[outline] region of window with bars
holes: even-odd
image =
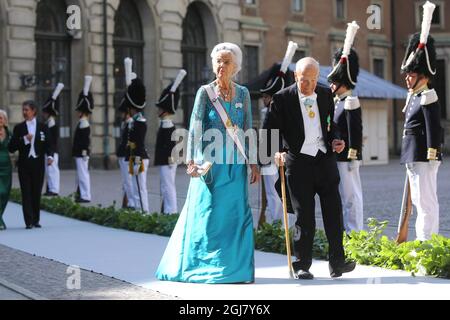
[[[303,13],[304,11],[304,0],[292,0],[292,11],[295,13]]]
[[[377,76],[383,79],[385,78],[385,63],[384,59],[376,58],[374,59],[373,60],[373,73]]]
[[[336,18],[340,20],[346,19],[345,18],[345,0],[335,0],[336,12]]]
[[[244,54],[243,77],[243,83],[247,83],[259,75],[259,47],[256,46],[246,45],[244,47]]]
[[[244,0],[245,5],[249,5],[252,6],[256,5],[256,0]]]

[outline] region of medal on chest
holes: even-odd
[[[307,106],[307,110],[309,118],[313,119],[314,117],[315,119],[315,115],[316,115],[314,111],[312,110],[312,106]]]

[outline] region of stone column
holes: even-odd
[[[4,70],[5,90],[6,90],[4,100],[9,116],[10,126],[22,121],[21,105],[23,101],[34,98],[35,92],[35,88],[22,90],[20,76],[26,74],[30,75],[34,74],[35,68],[36,49],[34,39],[34,33],[36,22],[36,8],[37,2],[34,0],[12,0],[5,2],[6,14],[5,39],[4,44],[6,45]]]

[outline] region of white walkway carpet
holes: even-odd
[[[450,299],[450,280],[421,277],[412,277],[409,273],[370,267],[358,266],[355,271],[333,281],[329,276],[327,262],[315,261],[311,269],[316,279],[312,281],[289,280],[286,263],[286,257],[282,255],[256,252],[256,280],[255,284],[237,285],[209,285],[162,282],[155,279],[154,274],[169,238],[108,228],[43,212],[41,218],[42,229],[25,230],[21,208],[18,204],[9,203],[4,216],[8,229],[0,233],[0,243],[13,248],[70,265],[74,265],[154,290],[186,299],[214,300],[219,299],[227,300],[294,299]]]

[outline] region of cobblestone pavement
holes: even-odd
[[[75,283],[70,281],[70,276],[75,274],[67,265],[44,258],[39,257],[0,245],[0,300],[5,299],[27,299],[29,298],[2,285],[2,279],[27,292],[37,294],[43,298],[55,300],[159,300],[176,299],[173,297],[153,291],[119,280],[86,270],[80,270],[80,289],[68,289],[68,285]]]
[[[373,166],[361,166],[361,173],[364,197],[364,209],[365,219],[372,217],[382,220],[389,220],[387,234],[393,236],[397,227],[405,176],[405,168],[399,164],[399,159],[392,159],[389,165]],[[120,174],[118,170],[105,171],[101,170],[91,170],[91,184],[93,203],[109,206],[115,201],[117,207],[121,202]],[[438,186],[438,193],[440,205],[440,217],[441,233],[450,237],[450,163],[444,161],[439,169]],[[148,178],[149,205],[152,212],[160,211],[161,201],[159,189],[159,172],[157,167],[150,167]],[[185,200],[189,183],[189,178],[185,173],[185,166],[180,166],[177,171],[177,185],[178,209],[181,210]],[[69,195],[75,191],[75,170],[61,171],[61,195]],[[259,211],[261,194],[261,185],[250,186],[250,204],[254,212]],[[316,200],[316,212],[319,227],[321,227],[320,203]],[[414,229],[415,216],[410,223],[411,230],[410,234],[414,235]],[[14,179],[14,188],[19,186],[16,173]]]

